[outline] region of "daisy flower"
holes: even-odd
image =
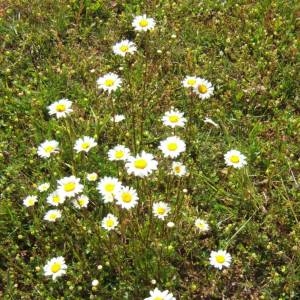
[[[74,149],[78,153],[82,151],[87,152],[85,153],[89,152],[90,149],[98,145],[96,143],[94,138],[86,136],[83,136],[83,138],[80,138],[75,142]]]
[[[79,196],[75,199],[74,199],[72,203],[73,203],[74,207],[79,209],[84,208],[86,208],[87,207],[89,202],[89,198],[85,195],[81,195]]]
[[[180,112],[176,109],[172,109],[172,110],[166,112],[162,119],[164,125],[166,126],[170,126],[171,128],[175,128],[176,126],[180,127],[184,127],[185,126],[186,118],[183,117],[184,113]]]
[[[197,79],[199,79],[195,76],[186,76],[182,82],[182,85],[186,88],[194,88],[197,82]]]
[[[157,288],[153,289],[155,290],[150,291],[150,297],[143,299],[146,300],[176,300],[176,299],[171,292],[170,294],[168,290],[162,291],[161,291]]]
[[[56,115],[57,118],[63,118],[70,114],[73,110],[71,109],[72,103],[73,102],[67,99],[62,99],[52,103],[49,107],[48,105],[49,114],[52,115]]]
[[[128,40],[123,40],[119,42],[118,42],[112,47],[113,49],[114,54],[119,55],[125,57],[126,54],[132,54],[137,51],[136,45],[132,42]]]
[[[106,217],[104,217],[101,224],[103,228],[109,231],[114,229],[118,224],[119,223],[117,217],[116,217],[112,214],[109,213]]]
[[[65,199],[65,194],[58,190],[57,190],[53,192],[47,197],[47,203],[54,206],[58,206],[60,204],[64,203]]]
[[[209,260],[211,265],[221,270],[224,267],[229,267],[232,259],[230,254],[228,253],[224,250],[220,250],[216,251],[213,251],[211,252]]]
[[[116,195],[115,197],[117,201],[116,200],[116,204],[121,206],[121,207],[126,209],[130,209],[136,205],[139,198],[138,198],[136,190],[132,188],[128,187],[122,187],[120,191],[116,193]]]
[[[118,161],[123,160],[123,161],[127,159],[128,158],[130,154],[130,150],[124,146],[122,145],[118,145],[108,151],[108,157],[110,161]]]
[[[125,116],[122,114],[118,114],[116,115],[111,118],[112,123],[113,122],[118,123],[124,120],[125,120]]]
[[[154,29],[155,25],[155,20],[152,18],[147,18],[147,16],[145,14],[141,16],[136,16],[133,21],[132,24],[132,25],[136,31],[146,31]]]
[[[180,162],[173,162],[172,165],[172,170],[171,174],[175,175],[176,176],[181,177],[185,175],[186,175],[187,171],[186,170],[186,166]]]
[[[201,232],[205,232],[209,230],[209,226],[207,222],[205,220],[198,218],[195,221],[195,225],[197,229]]]
[[[57,209],[52,209],[54,210],[50,210],[45,214],[43,219],[50,222],[54,222],[62,216],[61,211]]]
[[[239,169],[246,165],[247,165],[246,158],[242,153],[237,150],[230,150],[224,155],[225,163],[228,166],[232,166],[235,168]]]
[[[180,153],[184,152],[186,148],[185,142],[178,137],[176,136],[172,136],[160,142],[160,146],[158,147],[163,153],[164,157],[168,157],[175,158],[180,155]]]
[[[97,180],[98,178],[98,174],[94,172],[92,173],[88,173],[86,176],[87,180],[91,182],[93,182]]]
[[[83,189],[83,185],[81,184],[80,183],[80,179],[75,177],[76,176],[68,176],[70,177],[65,177],[59,180],[58,181],[58,188],[59,192],[64,193],[66,197],[72,197],[76,195],[77,194],[81,193]]]
[[[48,190],[50,186],[50,184],[46,182],[47,183],[43,183],[41,184],[36,188],[41,192],[43,192]]]
[[[44,275],[47,276],[52,276],[52,280],[56,280],[56,278],[66,274],[67,264],[66,266],[64,258],[60,256],[61,257],[57,257],[53,258],[49,261],[47,263],[44,267]]]
[[[59,143],[57,141],[53,140],[47,140],[40,144],[37,150],[38,157],[39,156],[43,158],[48,158],[53,154],[58,152],[58,147]]]
[[[197,78],[197,81],[194,87],[194,92],[203,100],[208,98],[212,96],[213,94],[214,88],[210,82],[206,80],[201,78]]]
[[[164,202],[160,201],[160,202],[153,203],[153,208],[152,208],[154,216],[155,216],[160,219],[164,220],[167,216],[171,210],[168,204]]]
[[[27,207],[34,206],[34,204],[38,201],[37,196],[30,195],[26,197],[23,201],[23,205]]]
[[[98,184],[97,189],[103,197],[104,196],[108,194],[114,195],[120,190],[122,185],[120,181],[116,178],[112,177],[107,177],[102,178]]]
[[[103,76],[98,78],[97,80],[98,88],[108,92],[109,94],[113,91],[115,91],[121,86],[122,80],[117,74],[113,73],[108,73]]]
[[[147,153],[143,150],[140,155],[139,153],[136,157],[130,156],[127,160],[127,162],[125,166],[128,174],[134,174],[135,176],[142,177],[150,175],[153,171],[157,169],[157,162],[154,158],[152,154]]]

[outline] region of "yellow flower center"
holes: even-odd
[[[83,143],[82,144],[82,149],[86,149],[85,150],[89,148],[90,147],[90,143],[89,142],[85,142]]]
[[[76,185],[74,182],[69,182],[65,184],[64,187],[64,191],[69,192],[73,191],[75,189]]]
[[[81,199],[83,198],[77,200],[77,201],[80,206],[83,206],[85,203],[85,199]]]
[[[129,50],[129,47],[126,45],[121,45],[119,49],[121,50],[119,51],[126,52]]]
[[[205,225],[202,223],[197,223],[197,227],[202,230],[204,229]]]
[[[157,210],[157,212],[159,215],[163,215],[166,211],[167,210],[163,207],[158,207]]]
[[[109,227],[113,227],[115,223],[113,219],[108,219],[106,222],[106,226]]]
[[[126,192],[122,193],[122,201],[126,203],[130,203],[132,200],[132,196],[129,192]]]
[[[180,166],[176,166],[174,169],[175,174],[176,173],[180,173],[180,169],[181,171]]]
[[[51,267],[51,271],[52,273],[56,273],[61,270],[61,263],[57,262],[55,262]]]
[[[171,123],[175,123],[179,121],[179,116],[175,115],[171,115],[170,117],[169,115],[169,120]]]
[[[178,146],[176,143],[170,143],[167,145],[167,149],[170,151],[174,151],[177,150]]]
[[[188,85],[193,86],[195,85],[196,81],[195,79],[188,79],[187,82]]]
[[[45,147],[44,148],[45,152],[47,153],[51,153],[54,149],[54,147],[50,145],[49,145]]]
[[[160,296],[158,296],[153,299],[155,300],[164,300],[164,298]]]
[[[109,87],[113,86],[113,85],[115,81],[112,79],[106,79],[104,84]]]
[[[225,257],[222,255],[217,255],[216,257],[216,261],[221,264],[225,262]]]
[[[49,215],[49,219],[52,220],[56,220],[57,216],[57,214],[56,213],[52,213]]]
[[[33,198],[31,198],[28,200],[28,204],[29,206],[33,206],[35,202]]]
[[[66,105],[64,104],[57,104],[56,107],[56,111],[60,112],[64,112],[66,109]]]
[[[54,195],[52,199],[54,203],[59,203],[60,201],[60,197],[57,195],[55,195],[55,197]]]
[[[146,168],[148,164],[146,160],[141,158],[142,159],[136,159],[134,163],[135,168],[141,169],[145,169]]]
[[[124,151],[120,150],[117,150],[115,153],[115,157],[116,159],[120,159],[123,158],[124,154]]]
[[[230,161],[233,163],[239,163],[240,161],[240,160],[239,156],[235,155],[233,155],[230,157]]]
[[[206,86],[202,84],[201,83],[198,87],[198,89],[199,93],[203,94],[207,93],[208,90]]]
[[[147,27],[149,23],[148,20],[144,19],[142,19],[139,23],[140,26],[143,27]]]
[[[109,193],[113,192],[113,191],[115,188],[115,184],[113,183],[107,183],[104,188],[106,192],[110,192]]]

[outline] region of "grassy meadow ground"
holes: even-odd
[[[0,2],[0,38],[1,44],[0,67],[0,189],[0,299],[146,299],[154,288],[170,291],[176,299],[300,299],[300,155],[300,130],[296,33],[299,20],[297,1],[269,0],[220,1],[216,0],[146,1],[94,1],[88,0],[42,1],[9,0]],[[62,218],[52,223],[42,219],[51,206],[46,202],[47,195],[56,189],[57,180],[72,175],[80,178],[90,202],[87,208],[76,209],[68,198],[61,207]],[[158,170],[143,179],[128,174],[122,162],[108,161],[107,152],[117,144],[126,145],[135,156],[143,150],[153,154],[158,163]],[[136,188],[140,204],[130,210],[125,210],[113,203],[105,204],[96,188],[99,180],[105,176],[117,177],[123,184]],[[158,147],[161,141],[174,133],[186,142],[186,150],[176,160],[186,164],[188,175],[180,178],[169,174],[172,159],[164,157]],[[183,87],[181,82],[188,74],[208,79],[215,88],[213,97],[203,101]],[[96,79],[109,72],[117,73],[123,80],[121,88],[110,94],[97,89]],[[44,275],[43,268],[50,259],[62,255],[68,267],[65,275],[54,280]],[[63,97],[73,101],[73,112],[65,118],[58,119],[49,115],[47,107]],[[172,106],[183,112],[187,120],[185,127],[172,129],[163,125],[162,117]],[[218,270],[209,263],[210,252],[223,248],[233,257],[229,267]],[[155,30],[137,33],[132,26],[133,17],[144,13],[156,20]],[[224,163],[224,153],[235,148],[246,156],[247,165],[240,169],[229,167]],[[137,44],[137,52],[124,58],[113,54],[112,46],[122,39],[129,39]],[[46,140],[58,140],[60,152],[47,159],[37,156],[37,147]],[[88,153],[76,153],[73,148],[76,140],[85,135],[94,137],[98,145]],[[163,221],[153,215],[151,205],[159,200],[170,204],[171,211]],[[109,232],[101,227],[101,221],[110,212],[118,217],[119,227]],[[194,225],[196,217],[208,221],[210,230],[202,234]],[[38,201],[33,207],[25,207],[22,200],[29,195],[37,195]],[[48,181],[51,188],[46,192],[38,192],[37,185]],[[111,116],[124,113],[126,119],[119,123],[111,122]],[[86,174],[96,172],[100,178],[95,182],[86,181]],[[203,121],[207,116],[217,123],[218,127]],[[99,281],[98,286],[91,286],[94,279]],[[167,226],[167,222],[175,222],[173,228]]]

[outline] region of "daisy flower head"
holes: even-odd
[[[65,198],[66,198],[64,193],[58,190],[57,190],[53,192],[47,197],[47,203],[54,206],[58,206],[58,205],[63,203],[65,202]]]
[[[209,226],[207,222],[205,220],[198,218],[195,221],[195,225],[197,229],[201,232],[205,232],[209,230]]]
[[[186,76],[182,81],[182,85],[186,88],[194,88],[197,82],[197,79],[199,79],[195,76]]]
[[[175,128],[176,126],[180,127],[184,127],[185,126],[186,118],[183,117],[184,113],[180,112],[176,109],[172,109],[172,110],[166,112],[162,119],[164,125],[166,126],[170,126],[171,128]]]
[[[75,149],[77,153],[82,152],[82,151],[87,153],[88,151],[89,153],[90,149],[98,145],[96,143],[94,138],[86,136],[83,136],[83,138],[78,138],[80,139],[76,140],[74,147],[74,151]]]
[[[136,176],[140,177],[144,177],[149,175],[154,171],[157,169],[157,161],[155,160],[154,159],[153,155],[144,151],[143,151],[135,157],[131,156],[129,157],[125,166],[128,174],[133,174]]]
[[[180,154],[181,153],[185,151],[186,147],[186,146],[185,142],[178,137],[176,136],[172,136],[160,142],[160,146],[158,147],[163,153],[164,157],[168,157],[175,158],[179,156]]]
[[[171,292],[170,294],[168,290],[162,291],[161,291],[157,288],[153,289],[155,290],[150,291],[150,297],[143,299],[146,300],[176,300],[176,299]]]
[[[153,30],[155,26],[155,21],[153,18],[149,18],[144,14],[145,15],[137,16],[135,17],[132,23],[132,25],[136,31],[144,31]]]
[[[139,198],[138,198],[136,190],[132,188],[128,187],[122,187],[120,191],[116,194],[116,204],[121,206],[121,207],[126,209],[130,209],[136,205]]]
[[[37,196],[30,195],[28,196],[24,199],[23,200],[23,205],[27,207],[30,207],[35,205],[35,204],[38,200]]]
[[[122,114],[116,114],[118,115],[114,115],[111,119],[112,122],[118,123],[124,120],[125,120],[125,116]]]
[[[159,202],[153,203],[153,208],[152,208],[154,216],[155,216],[160,219],[164,220],[166,218],[170,211],[171,210],[169,205],[166,203],[161,201]]]
[[[41,192],[47,191],[49,189],[50,185],[50,183],[45,182],[47,183],[43,183],[39,185],[38,185],[37,189]]]
[[[235,168],[239,169],[246,165],[247,165],[246,157],[239,151],[237,150],[230,150],[224,155],[225,163],[228,166],[232,166]]]
[[[130,154],[130,150],[124,146],[122,145],[118,145],[113,148],[109,150],[108,155],[109,160],[112,161],[120,161],[120,160],[124,161],[128,158]]]
[[[204,100],[211,97],[213,95],[214,89],[214,88],[210,82],[202,78],[197,78],[197,81],[194,87],[194,92],[198,95],[200,99]]]
[[[47,276],[52,276],[52,280],[56,280],[56,278],[66,274],[67,264],[66,266],[64,258],[60,256],[61,257],[57,257],[53,258],[49,261],[47,263],[44,267],[44,275]]]
[[[74,199],[72,203],[73,203],[74,207],[79,209],[84,208],[86,208],[87,207],[89,202],[89,198],[85,195],[81,195],[79,196],[75,199]]]
[[[70,114],[74,110],[70,107],[72,106],[72,101],[68,100],[70,99],[61,99],[53,103],[49,106],[48,105],[49,115],[56,115],[57,118],[63,118]]]
[[[40,144],[37,150],[38,157],[39,156],[43,158],[48,158],[53,154],[58,152],[58,147],[59,143],[55,140],[46,140],[41,144]]]
[[[186,170],[186,166],[180,162],[174,162],[176,161],[172,162],[172,170],[171,174],[172,174],[179,177],[185,176],[187,172]]]
[[[231,263],[232,257],[231,259],[231,255],[224,250],[219,250],[217,251],[213,251],[211,252],[209,260],[211,265],[221,270],[224,267],[229,267]]]
[[[98,78],[97,81],[98,88],[108,92],[109,94],[113,91],[115,91],[121,86],[122,80],[117,74],[113,73],[108,73],[103,76]]]
[[[116,217],[112,214],[109,213],[106,217],[104,217],[101,223],[101,226],[105,229],[109,231],[114,229],[118,224],[119,223],[117,217]]]
[[[98,184],[97,189],[103,197],[104,196],[108,194],[113,195],[114,195],[120,190],[122,185],[120,181],[117,178],[111,177],[104,176],[106,177],[102,178]]]
[[[114,54],[119,55],[125,57],[126,54],[132,54],[137,51],[136,45],[132,42],[128,40],[123,40],[119,42],[118,42],[112,47],[113,49]]]
[[[88,173],[86,176],[87,180],[91,182],[93,182],[97,180],[98,178],[98,174],[94,172],[92,173]]]
[[[54,222],[62,216],[61,211],[57,209],[52,209],[54,210],[50,210],[45,214],[43,219],[50,222]]]
[[[83,185],[81,184],[80,183],[80,178],[76,178],[75,176],[68,176],[70,177],[65,177],[59,180],[58,181],[58,188],[59,192],[63,193],[67,197],[72,197],[76,195],[77,194],[81,193],[83,189]]]

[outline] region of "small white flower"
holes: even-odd
[[[98,178],[98,174],[94,172],[92,173],[88,173],[86,176],[87,180],[91,182],[93,182],[97,180]]]
[[[103,219],[101,224],[103,228],[109,231],[114,229],[118,224],[119,223],[117,217],[116,218],[113,214],[109,214],[104,218]]]
[[[231,259],[231,255],[224,250],[219,250],[217,251],[213,251],[211,252],[209,260],[211,265],[221,270],[224,267],[229,267],[231,263],[232,257]]]
[[[201,78],[197,78],[197,81],[194,87],[194,92],[203,100],[208,98],[212,96],[214,91],[214,88],[210,82],[206,80]]]
[[[185,151],[186,147],[185,142],[178,137],[176,136],[172,136],[160,142],[160,146],[158,147],[163,153],[164,157],[168,157],[175,158],[179,156],[180,154],[181,153]]]
[[[54,206],[58,206],[60,204],[64,203],[66,196],[65,198],[65,194],[58,190],[57,190],[53,192],[47,197],[47,203]]]
[[[117,115],[119,114],[116,115],[111,118],[112,123],[113,122],[118,123],[124,120],[125,120],[125,116],[121,114]]]
[[[152,18],[147,18],[147,16],[145,14],[141,16],[136,16],[133,21],[132,24],[132,25],[136,31],[146,31],[154,29],[155,25],[155,20]]]
[[[181,112],[176,109],[172,109],[172,110],[166,112],[162,119],[164,125],[166,126],[170,126],[171,128],[175,128],[176,126],[180,127],[184,127],[185,126],[186,118],[183,117],[184,113]]]
[[[92,282],[92,286],[94,286],[94,287],[99,285],[99,281],[96,279],[95,278]]]
[[[176,176],[181,177],[185,175],[186,175],[187,171],[186,170],[186,166],[180,162],[172,162],[172,171],[171,173]]]
[[[155,290],[150,291],[150,297],[143,299],[146,300],[176,300],[176,299],[171,292],[170,294],[168,290],[162,291],[161,291],[157,288],[153,289]]]
[[[164,220],[166,218],[170,211],[171,210],[168,204],[164,202],[160,201],[160,202],[153,203],[153,208],[152,208],[154,216],[155,216],[160,219]]]
[[[98,184],[97,189],[100,193],[101,195],[105,197],[108,194],[113,195],[113,196],[120,190],[122,185],[120,181],[117,178],[111,177],[104,176],[106,177],[102,178]]]
[[[27,207],[34,206],[35,204],[38,200],[37,196],[30,195],[26,197],[23,201],[23,205]]]
[[[113,73],[108,73],[103,76],[98,78],[97,80],[98,88],[108,92],[109,93],[111,93],[113,91],[115,91],[121,86],[122,80],[117,74]]]
[[[120,191],[116,193],[116,197],[115,195],[116,200],[116,204],[121,206],[121,207],[126,209],[130,209],[135,206],[136,206],[137,203],[139,198],[138,198],[136,190],[132,188],[128,187],[122,187]]]
[[[66,274],[67,264],[66,266],[64,258],[60,256],[61,257],[57,257],[53,258],[49,261],[47,263],[44,267],[44,275],[47,276],[52,276],[52,280],[56,280],[56,278]]]
[[[136,176],[140,177],[144,177],[149,175],[154,171],[157,169],[157,162],[154,158],[152,154],[147,153],[143,150],[140,155],[139,153],[136,157],[130,156],[127,160],[127,162],[125,166],[128,174],[133,174]]]
[[[228,166],[232,166],[235,168],[239,169],[246,165],[247,165],[246,157],[239,151],[237,150],[230,150],[224,155],[225,163]]]
[[[204,119],[204,123],[208,123],[218,128],[220,126],[216,123],[211,119],[207,117]]]
[[[207,222],[205,220],[198,218],[195,221],[195,225],[197,229],[201,232],[205,232],[209,230],[209,226]]]
[[[101,195],[103,199],[103,201],[105,204],[114,202],[114,195],[110,193],[108,193],[104,195]]]
[[[74,147],[74,151],[75,149],[77,153],[82,152],[82,151],[87,153],[88,151],[89,153],[90,149],[98,145],[96,143],[94,138],[86,136],[83,136],[83,138],[78,138],[80,139],[76,140]]]
[[[122,145],[118,145],[113,148],[109,150],[108,155],[109,160],[112,161],[126,161],[130,154],[130,150],[124,146]]]
[[[45,214],[43,219],[50,222],[54,222],[62,216],[61,211],[57,209],[52,209],[54,210],[50,210]]]
[[[49,107],[48,105],[49,114],[52,115],[56,115],[57,118],[63,118],[70,114],[73,110],[71,109],[72,103],[70,100],[66,99],[62,99],[52,103]]]
[[[48,158],[53,154],[58,152],[58,147],[59,143],[57,141],[53,140],[47,140],[40,144],[37,150],[37,154],[41,157],[44,158]]]
[[[83,185],[81,184],[80,183],[80,178],[76,178],[75,176],[68,176],[70,177],[65,177],[59,180],[58,181],[58,188],[59,192],[65,194],[66,197],[72,197],[76,195],[77,194],[81,193],[83,189]]]
[[[132,42],[128,40],[123,40],[117,43],[113,46],[113,50],[114,54],[119,55],[125,57],[126,54],[132,54],[137,51],[136,45]]]
[[[46,183],[48,182],[40,184],[37,188],[40,192],[43,192],[48,190],[50,186],[50,183]]]
[[[89,202],[89,198],[85,195],[81,195],[79,196],[75,199],[73,200],[73,204],[75,208],[82,209],[80,208],[85,208],[87,207]]]
[[[182,85],[186,88],[194,88],[197,82],[197,79],[199,79],[195,76],[186,76],[182,82]]]

